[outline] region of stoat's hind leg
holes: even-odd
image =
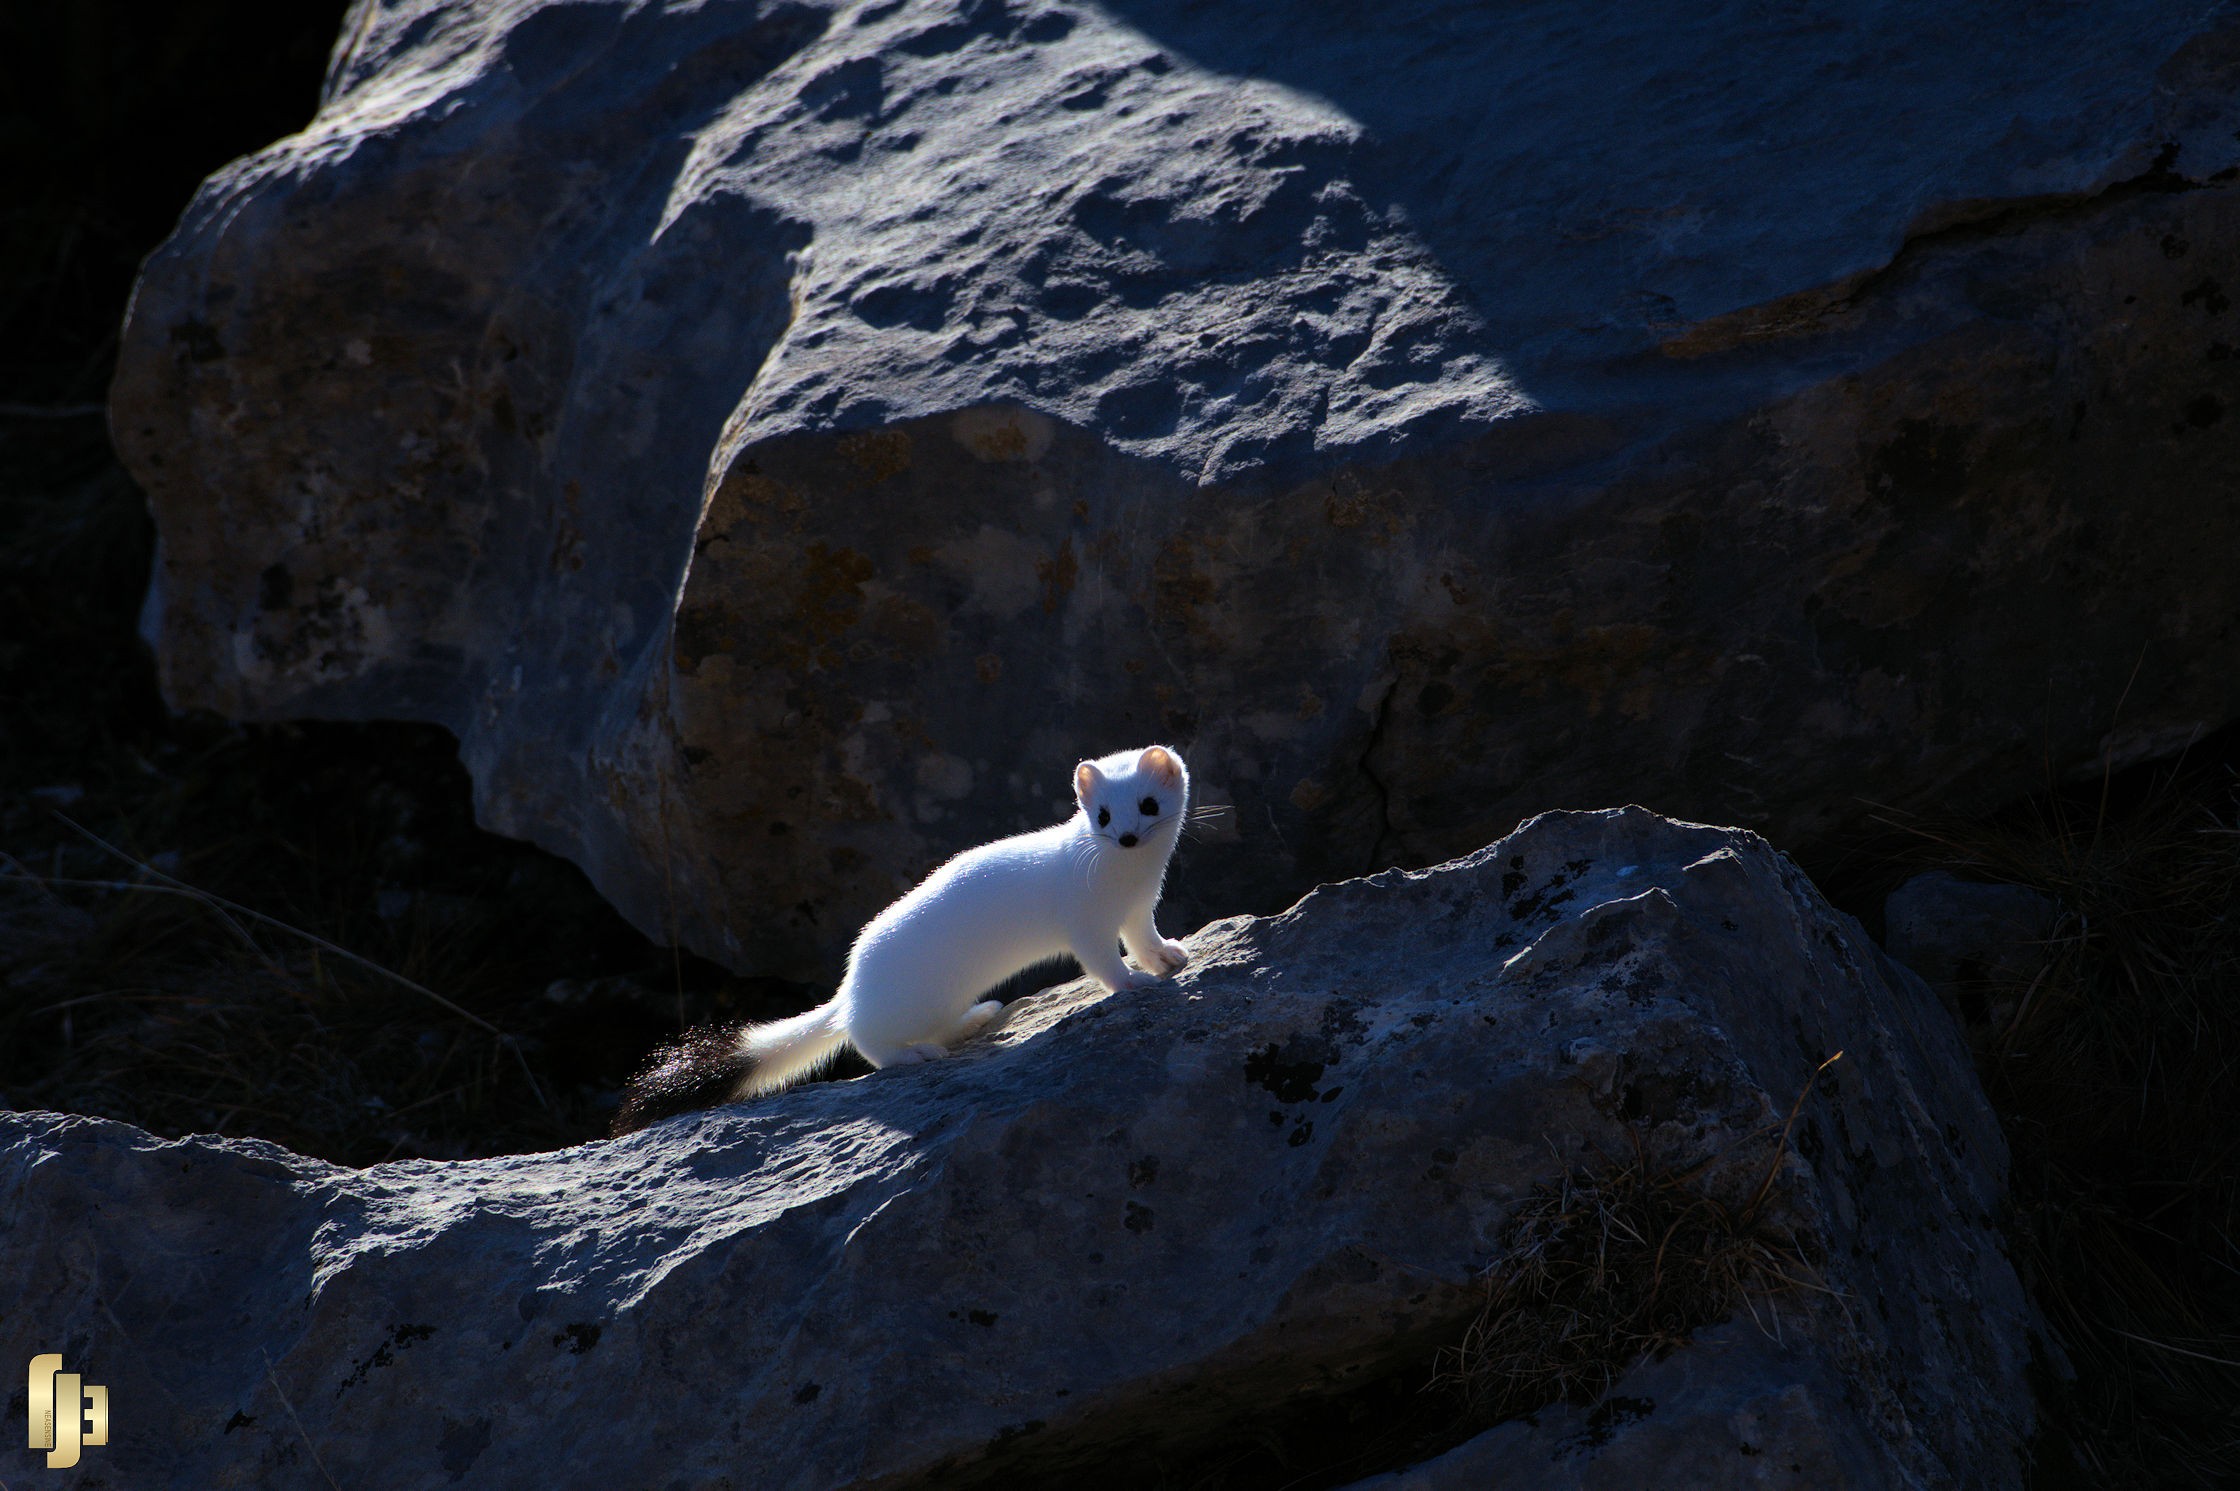
[[[984,1000],[970,1007],[961,1018],[956,1032],[949,1042],[953,1046],[969,1039],[987,1029],[1001,1014],[1004,1008],[1003,1003],[995,1000]]]
[[[985,1030],[1002,1012],[1003,1006],[999,1001],[983,1000],[967,1010],[944,1042],[920,1041],[892,1049],[858,1047],[874,1065],[881,1068],[922,1063],[947,1058],[952,1048]]]

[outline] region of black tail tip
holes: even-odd
[[[668,1117],[728,1103],[751,1064],[739,1047],[740,1025],[703,1025],[689,1031],[678,1042],[656,1049],[626,1087],[624,1097],[610,1125],[609,1136],[619,1138]]]

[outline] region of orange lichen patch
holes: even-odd
[[[673,658],[679,671],[690,676],[713,654],[731,654],[752,665],[792,669],[836,666],[845,659],[844,638],[867,619],[866,587],[876,575],[872,559],[857,551],[814,542],[799,550],[785,543],[730,543],[695,567],[673,629]]]
[[[912,463],[911,437],[901,428],[857,432],[841,437],[837,445],[842,454],[874,483],[882,482],[909,469]]]
[[[797,516],[809,508],[806,499],[787,485],[761,474],[750,461],[731,468],[712,495],[701,525],[701,541],[727,535],[743,521],[764,522],[778,515]]]
[[[1405,499],[1395,490],[1370,488],[1357,473],[1346,471],[1338,473],[1324,497],[1325,514],[1332,527],[1342,530],[1365,528],[1364,536],[1377,543],[1389,542],[1407,526],[1404,510]]]
[[[892,726],[897,739],[918,752],[937,752],[943,749],[942,745],[933,734],[923,716],[915,713],[897,714]]]
[[[1025,434],[1013,425],[1004,425],[976,434],[973,438],[973,448],[982,458],[992,460],[1014,460],[1023,459],[1028,448]]]
[[[1055,614],[1064,599],[1073,589],[1078,580],[1079,566],[1071,541],[1067,539],[1053,558],[1036,562],[1036,571],[1043,584],[1042,608],[1046,614]]]
[[[893,816],[875,785],[838,772],[822,771],[815,777],[816,799],[824,815],[840,821],[876,823],[890,820]]]
[[[1153,609],[1157,614],[1174,617],[1194,634],[1202,635],[1213,629],[1202,613],[1216,601],[1220,589],[1214,577],[1199,566],[1191,536],[1179,533],[1169,536],[1162,544],[1152,564]]]
[[[820,640],[833,640],[861,620],[864,608],[863,586],[874,577],[875,568],[869,557],[856,550],[813,543],[802,553],[795,596],[790,612],[792,619]]]
[[[1303,812],[1315,812],[1333,800],[1335,794],[1330,787],[1310,776],[1299,781],[1289,794],[1289,802]]]
[[[1086,540],[1085,551],[1089,560],[1117,581],[1127,575],[1131,569],[1132,556],[1126,535],[1118,530],[1109,529]]]
[[[1613,702],[1626,718],[1649,718],[1676,678],[1702,674],[1709,659],[1654,627],[1637,623],[1616,623],[1583,627],[1543,646],[1513,643],[1497,648],[1489,662],[1489,673],[1495,682],[1539,698],[1559,690],[1585,698],[1589,712],[1599,714]]]
[[[975,673],[980,682],[984,684],[993,684],[1000,680],[1003,672],[1003,663],[1000,657],[992,653],[982,653],[977,656],[974,663]]]
[[[1299,692],[1299,700],[1296,710],[1296,717],[1302,721],[1312,720],[1321,716],[1325,710],[1325,702],[1312,688],[1302,683]]]
[[[1039,458],[1050,445],[1054,432],[1049,420],[1020,408],[996,406],[962,410],[952,419],[951,428],[955,438],[978,459],[987,462],[1030,462]]]
[[[676,608],[676,620],[670,629],[670,662],[681,675],[697,674],[702,659],[736,650],[735,618],[719,604],[693,604],[689,602]]]
[[[710,495],[696,533],[696,550],[714,541],[728,538],[730,531],[747,517],[747,508],[741,497],[739,480],[735,476],[724,479]]]
[[[946,647],[948,628],[945,614],[909,596],[890,593],[881,596],[871,605],[867,619],[869,630],[890,648],[882,654],[875,647],[870,653],[894,659],[934,654]]]

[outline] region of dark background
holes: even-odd
[[[656,1043],[703,1019],[792,1013],[819,994],[740,978],[649,943],[606,907],[572,865],[475,829],[454,742],[439,728],[397,724],[244,726],[167,711],[134,628],[154,540],[143,499],[111,452],[101,407],[134,274],[208,174],[307,122],[343,8],[336,0],[70,1],[0,8],[0,156],[8,165],[0,242],[0,1108],[49,1108],[127,1120],[158,1133],[254,1134],[339,1163],[491,1154],[579,1142],[602,1132],[625,1079]],[[2041,888],[2068,911],[2022,1022],[1970,1031],[2015,1156],[2009,1244],[2074,1378],[2048,1352],[2037,1486],[2240,1486],[2240,1374],[2216,1363],[2240,1360],[2240,820],[2233,795],[2240,733],[2229,730],[2181,762],[2049,791],[1987,823],[1919,818],[1812,868],[1836,901],[1878,930],[1881,894],[1912,870],[1936,864]],[[1984,989],[1969,1009],[2011,1004],[2023,991]]]
[[[475,830],[454,740],[438,727],[399,724],[243,726],[166,710],[135,626],[154,541],[144,501],[111,452],[102,407],[135,274],[209,174],[309,122],[344,8],[337,0],[74,1],[0,8],[0,154],[9,163],[0,248],[0,857],[0,1103],[120,1117],[160,1133],[252,1133],[340,1163],[486,1154],[576,1142],[602,1133],[623,1081],[652,1046],[690,1021],[813,1003],[801,991],[743,981],[645,942],[564,861]],[[300,933],[364,956],[387,974],[337,957]],[[213,895],[271,918],[288,931],[215,906]],[[465,1009],[461,1015],[388,975],[400,975]]]
[[[141,259],[164,237],[200,181],[218,167],[306,124],[316,108],[325,62],[345,8],[336,0],[185,0],[164,4],[74,0],[61,4],[0,7],[0,157],[9,163],[5,234],[0,259],[0,398],[31,403],[82,403],[102,399],[112,365],[118,321]]]

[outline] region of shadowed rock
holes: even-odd
[[[2047,959],[2050,940],[2061,918],[2061,907],[2052,897],[2020,885],[1970,881],[1945,871],[1928,871],[1912,877],[1886,897],[1884,943],[1888,953],[1942,993],[1965,984],[2006,983],[2023,984]]]
[[[2233,717],[2240,669],[2235,322],[2240,34],[2214,9],[1941,5],[1361,7],[959,0],[674,7],[410,0],[353,9],[314,124],[212,179],[144,270],[111,404],[118,448],[154,503],[162,547],[146,617],[170,701],[242,717],[420,717],[459,734],[484,822],[571,856],[638,925],[747,970],[830,978],[857,926],[948,853],[1045,819],[1075,758],[1143,737],[1177,740],[1249,845],[1195,855],[1173,893],[1178,914],[1278,907],[1318,880],[1461,853],[1545,803],[1639,796],[1813,849],[1875,802],[1972,808],[2042,785],[2045,770],[2149,757]]]
[[[1207,925],[1175,983],[1104,997],[1077,982],[1024,1002],[1007,1028],[950,1059],[665,1121],[630,1137],[549,1154],[339,1170],[255,1141],[157,1139],[120,1124],[39,1114],[0,1115],[0,1201],[11,1257],[0,1314],[112,1393],[117,1429],[99,1462],[118,1485],[195,1487],[319,1482],[392,1487],[693,1484],[793,1488],[1145,1484],[1149,1466],[1183,1484],[1328,1484],[1408,1467],[1468,1438],[1468,1424],[1392,1441],[1385,1410],[1410,1403],[1477,1312],[1509,1218],[1533,1189],[1640,1145],[1661,1164],[1704,1164],[1696,1184],[1737,1204],[1771,1178],[1769,1207],[1825,1286],[1755,1301],[1778,1343],[1739,1317],[1631,1374],[1602,1402],[1516,1421],[1411,1470],[1407,1487],[1457,1486],[1494,1451],[1543,1467],[1533,1484],[1636,1488],[1645,1462],[1742,1474],[1769,1445],[1811,1463],[1815,1486],[2017,1488],[2033,1415],[2023,1381],[2027,1312],[1993,1230],[2005,1152],[1956,1034],[1932,998],[1756,836],[1627,811],[1548,815],[1463,861],[1321,888],[1280,916]],[[1784,1145],[1777,1132],[1817,1065],[1839,1048]]]

